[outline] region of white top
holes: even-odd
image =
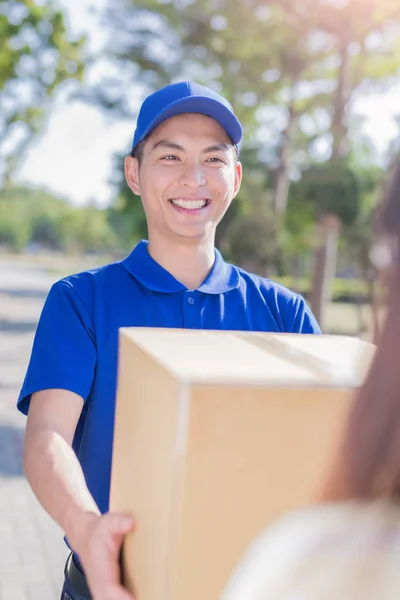
[[[220,600],[400,600],[400,507],[380,501],[368,503],[344,503],[320,505],[294,512],[266,530],[253,542],[229,582]]]

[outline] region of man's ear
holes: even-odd
[[[129,187],[133,192],[135,194],[140,196],[139,171],[139,164],[138,159],[130,156],[125,158],[124,165],[125,175],[126,181]]]
[[[235,198],[239,191],[241,186],[242,178],[242,166],[241,162],[237,161],[235,167],[235,172],[234,191],[234,195],[233,197]]]

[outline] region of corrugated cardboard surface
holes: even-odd
[[[248,543],[265,525],[289,510],[310,501],[330,465],[339,434],[349,409],[353,388],[361,383],[373,351],[372,346],[353,339],[321,336],[144,329],[128,329],[121,332],[120,358],[110,510],[132,513],[137,521],[137,531],[127,539],[124,550],[124,571],[127,588],[136,591],[138,600],[216,600],[232,570]]]
[[[275,334],[255,332],[234,332],[172,329],[140,328],[121,329],[121,335],[125,336],[181,380],[208,383],[263,384],[275,386],[316,386],[353,387],[359,385],[365,374],[365,366],[369,363],[373,350],[372,345],[354,338],[341,336],[284,334]]]

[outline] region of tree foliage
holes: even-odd
[[[353,179],[350,168],[343,166],[354,150],[352,142],[352,100],[355,94],[373,86],[382,89],[398,72],[400,6],[397,0],[305,0],[298,2],[285,0],[113,0],[105,11],[104,28],[109,31],[112,42],[106,49],[120,67],[120,72],[130,70],[133,87],[126,86],[116,95],[117,85],[109,85],[110,95],[101,80],[95,93],[100,102],[124,115],[132,114],[130,96],[137,83],[141,84],[142,95],[169,82],[183,78],[194,79],[215,88],[230,99],[245,127],[244,145],[257,148],[259,161],[269,173],[268,179],[276,212],[285,212],[288,199],[290,208],[290,181],[305,172],[333,177],[339,167],[348,179]],[[326,162],[332,158],[334,163],[325,169],[314,169],[315,164]],[[338,213],[344,210],[339,207],[333,212]]]
[[[38,3],[33,0],[1,0],[0,5],[0,173],[5,172],[6,162],[1,165],[1,155],[10,161],[18,156],[33,132],[37,132],[42,122],[47,100],[61,83],[67,80],[82,78],[83,66],[81,59],[85,38],[73,40],[68,34],[62,12],[50,1]]]
[[[130,118],[133,125],[139,101],[149,92],[167,83],[185,78],[199,81],[221,92],[231,101],[246,130],[241,155],[244,168],[244,186],[218,229],[217,244],[228,258],[262,273],[269,270],[310,273],[315,247],[315,226],[319,216],[329,213],[337,216],[343,224],[340,247],[346,263],[359,264],[371,234],[371,215],[382,173],[371,168],[373,157],[366,155],[353,112],[354,98],[371,89],[384,91],[398,73],[400,3],[395,0],[195,0],[107,0],[103,15],[103,30],[110,35],[103,56],[112,66],[90,91],[90,98],[110,113]],[[116,181],[118,193],[107,219],[119,239],[131,244],[147,234],[143,208],[119,176]],[[78,65],[80,45],[67,42],[69,50],[60,52]],[[34,3],[3,2],[8,6],[20,4],[31,9]],[[121,157],[117,157],[116,172],[121,175]],[[69,77],[64,59],[62,72]],[[350,246],[359,248],[360,252],[350,252]],[[3,92],[0,84],[0,103]]]
[[[10,187],[0,196],[0,245],[15,251],[19,251],[27,247],[59,251],[80,253],[85,252],[103,252],[124,250],[126,246],[125,240],[119,237],[110,222],[109,211],[100,209],[94,206],[77,207],[40,189],[36,189],[17,187]]]

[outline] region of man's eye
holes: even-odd
[[[178,157],[174,155],[168,155],[163,157],[162,156],[162,160],[174,161],[178,159]]]
[[[218,163],[219,162],[223,163],[224,162],[221,158],[217,157],[210,157],[208,160],[208,162]]]

